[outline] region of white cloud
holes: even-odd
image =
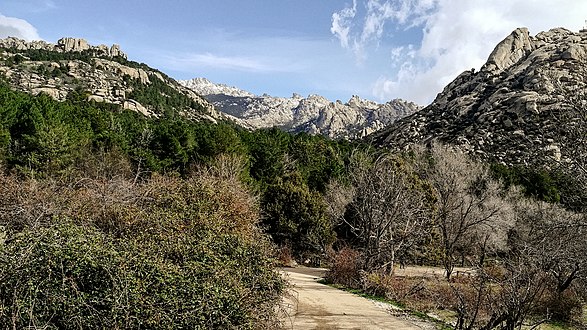
[[[197,65],[201,65],[209,67],[219,68],[226,69],[248,71],[271,71],[271,68],[264,64],[254,59],[249,58],[235,57],[228,57],[215,55],[208,53],[204,54],[197,54],[190,57],[186,59],[187,61]]]
[[[307,59],[314,59],[324,52],[324,42],[292,38],[270,37],[249,37],[237,35],[227,35],[221,33],[207,36],[206,39],[199,40],[198,44],[204,47],[195,47],[186,51],[177,51],[159,56],[155,63],[159,62],[161,66],[175,70],[199,72],[203,70],[216,70],[242,72],[258,74],[277,73],[294,73],[307,72],[312,64]],[[308,57],[307,53],[313,53],[313,57]],[[155,52],[160,53],[160,49]]]
[[[353,0],[353,6],[345,8],[339,12],[332,14],[332,22],[331,33],[335,35],[340,40],[341,44],[344,48],[349,48],[349,33],[352,26],[352,21],[355,17],[357,12],[357,0]]]
[[[12,17],[7,17],[1,14],[0,15],[0,38],[4,38],[12,36],[30,41],[31,40],[39,40],[41,39],[38,34],[36,28],[31,25],[31,24],[24,20]]]
[[[50,9],[56,9],[58,8],[54,1],[52,0],[45,0],[43,3],[45,7],[45,8]]]
[[[389,53],[389,68],[397,67],[393,74],[383,75],[373,83],[373,94],[382,100],[399,97],[425,104],[429,103],[442,88],[464,70],[480,67],[485,61],[495,45],[517,27],[528,27],[532,34],[562,26],[576,31],[580,29],[587,12],[587,2],[572,0],[495,0],[491,1],[463,0],[362,0],[367,12],[363,18],[356,14],[353,21],[347,21],[346,37],[349,41],[346,46],[341,42],[342,47],[349,48],[351,44],[361,49],[363,58],[371,51],[386,41]],[[395,31],[404,31],[414,26],[422,31],[423,39],[410,41],[416,46],[410,50],[410,44],[400,40],[391,38],[385,39],[385,34],[388,27],[393,27]]]
[[[193,54],[177,55],[172,57],[168,57],[167,60],[170,66],[180,68],[209,68],[247,72],[256,72],[260,73],[273,72],[280,72],[286,70],[286,67],[266,62],[259,58],[232,56],[225,56],[208,53],[201,53],[199,54]]]
[[[435,4],[435,0],[405,0],[393,1],[371,0],[365,1],[363,5],[365,13],[362,19],[362,24],[356,24],[358,8],[357,0],[353,0],[353,7],[347,7],[340,11],[333,14],[331,31],[340,41],[342,47],[353,51],[357,59],[360,64],[367,59],[365,48],[373,43],[377,44],[382,37],[385,30],[385,25],[390,21],[394,21],[407,27],[410,27],[420,22],[427,12],[433,8]],[[355,31],[353,27],[358,27],[359,31]]]

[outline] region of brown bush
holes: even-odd
[[[280,266],[285,267],[295,267],[296,265],[296,261],[295,261],[290,247],[286,246],[282,246],[284,247],[279,248],[277,252],[277,261]]]
[[[428,277],[402,277],[386,275],[384,276],[372,276],[366,276],[370,279],[368,291],[372,293],[382,296],[399,303],[410,309],[426,312],[438,309],[449,309],[453,307],[456,298],[450,284],[444,278]]]
[[[561,293],[557,292],[554,290],[549,290],[537,304],[536,312],[540,315],[547,315],[551,320],[567,322],[571,322],[579,319],[582,315],[583,303],[575,290],[571,289],[570,290],[566,290]]]
[[[326,277],[327,281],[335,284],[339,284],[348,287],[358,287],[361,282],[361,276],[360,272],[361,268],[361,255],[359,252],[348,247],[344,247],[333,256],[332,264],[329,271],[327,272]]]

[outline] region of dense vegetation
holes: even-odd
[[[550,186],[547,175],[529,172],[537,177],[522,189],[508,181],[509,188],[494,178],[488,167],[449,147],[433,144],[429,149],[415,147],[407,153],[396,155],[361,154],[351,159],[348,183],[332,182],[326,195],[330,217],[350,244],[333,254],[333,263],[328,276],[330,281],[388,297],[404,305],[419,311],[448,314],[447,319],[458,329],[518,329],[525,325],[534,326],[551,321],[564,321],[584,328],[583,312],[587,289],[587,218],[585,213],[567,210],[559,204],[541,201],[525,195],[549,199],[534,193]],[[439,266],[443,268],[444,279],[424,272],[415,275],[398,277],[396,264]],[[520,169],[512,169],[500,173],[520,173]]]
[[[0,214],[0,322],[4,328],[21,327],[77,328],[83,325],[104,328],[256,328],[275,324],[278,304],[285,285],[274,270],[272,236],[278,244],[293,246],[296,256],[321,253],[335,238],[325,214],[321,195],[331,178],[340,176],[345,167],[343,156],[350,146],[307,135],[292,136],[277,130],[249,132],[225,123],[190,122],[172,113],[160,119],[148,119],[134,112],[120,110],[113,105],[85,102],[83,91],[71,93],[66,102],[57,102],[45,95],[34,96],[12,90],[4,83],[0,88],[0,148],[2,191]]]
[[[172,92],[159,82],[143,87],[136,81],[129,80],[136,88],[132,97],[165,110],[162,118],[150,118],[103,103],[87,102],[83,88],[70,93],[66,102],[56,102],[46,95],[32,96],[0,84],[0,162],[0,323],[4,327],[78,328],[83,324],[103,328],[255,328],[277,324],[276,307],[285,285],[272,270],[278,247],[281,259],[332,261],[331,280],[403,301],[410,297],[420,302],[419,309],[441,308],[453,311],[459,328],[514,328],[529,319],[541,318],[576,321],[584,301],[587,254],[584,243],[585,217],[573,196],[584,187],[570,184],[568,173],[493,165],[491,170],[454,150],[440,146],[394,154],[364,146],[302,134],[290,135],[277,129],[248,131],[227,123],[189,122],[172,109],[195,105],[183,97],[161,97]],[[444,267],[445,280],[431,284],[423,278],[414,282],[393,277],[398,265],[421,264]],[[454,271],[457,266],[475,267],[476,276],[463,277]]]
[[[14,175],[0,175],[2,240],[0,246],[0,323],[2,328],[49,328],[53,329],[116,328],[176,329],[181,328],[239,328],[252,329],[276,324],[275,306],[280,300],[284,285],[269,258],[269,243],[257,228],[258,212],[253,197],[237,179],[219,169],[230,163],[238,165],[238,160],[219,159],[213,168],[196,171],[184,179],[170,176],[154,176],[139,183],[135,182],[130,166],[121,161],[120,155],[106,153],[84,161],[85,171],[72,182],[49,180],[20,179]]]
[[[133,79],[126,75],[124,80],[131,89],[132,87],[132,91],[128,96],[128,98],[135,100],[152,108],[158,110],[157,112],[163,114],[167,117],[173,117],[177,115],[182,111],[189,109],[197,112],[204,113],[205,109],[202,105],[191,98],[172,87],[166,82],[155,76],[150,76],[150,84],[143,84],[139,79]]]
[[[80,52],[59,52],[43,49],[27,49],[23,50],[14,48],[0,48],[0,49],[17,55],[7,58],[7,64],[10,65],[18,64],[24,60],[27,59],[31,61],[49,61],[53,62],[79,60],[91,64],[94,58],[102,58],[115,61],[119,63],[130,67],[146,69],[162,73],[147,66],[146,64],[128,60],[120,56],[113,57],[107,56],[99,51],[96,51],[92,49],[84,50]]]

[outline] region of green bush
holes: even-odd
[[[254,197],[235,178],[214,176],[211,172],[201,171],[186,179],[170,176],[156,176],[141,184],[119,177],[85,178],[78,187],[63,186],[55,181],[20,180],[12,176],[3,176],[0,203],[7,211],[0,214],[0,224],[7,232],[0,246],[0,328],[18,328],[33,327],[55,329],[93,328],[194,329],[227,328],[252,329],[276,325],[275,307],[284,289],[284,281],[273,269],[268,240],[257,228],[259,214]],[[21,212],[18,218],[13,217],[14,212]]]
[[[91,326],[103,328],[113,327],[120,296],[120,273],[119,268],[123,259],[109,239],[95,229],[82,227],[64,221],[44,228],[28,228],[21,232],[8,235],[2,247],[0,257],[0,328],[30,328],[77,329]]]
[[[303,182],[299,174],[295,173],[283,181],[279,180],[276,184],[270,185],[264,195],[263,208],[266,214],[264,221],[267,231],[272,237],[274,242],[282,246],[290,246],[295,256],[302,256],[307,253],[314,254],[323,254],[336,238],[333,228],[327,216],[324,202],[322,197],[319,193],[311,191]]]

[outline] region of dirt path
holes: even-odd
[[[389,305],[376,302],[318,283],[319,278],[323,276],[324,270],[312,268],[286,268],[281,271],[293,285],[293,296],[286,301],[286,316],[285,325],[286,329],[407,329],[422,329],[421,325],[391,315],[388,311]]]

